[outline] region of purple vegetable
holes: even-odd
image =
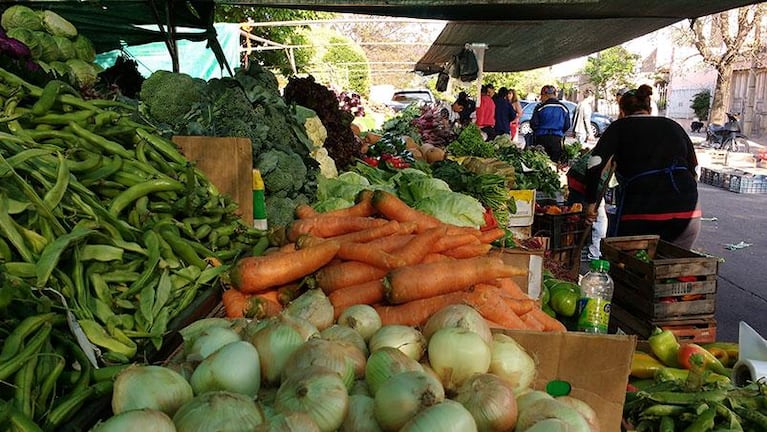
[[[31,53],[29,49],[25,44],[18,40],[13,38],[9,38],[3,33],[0,37],[0,53],[5,54],[13,58],[20,59],[31,57]]]

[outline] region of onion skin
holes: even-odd
[[[260,409],[250,397],[241,394],[223,391],[211,391],[195,397],[180,408],[173,417],[173,421],[176,426],[178,432],[251,432],[264,422],[264,416]]]
[[[426,340],[422,333],[414,327],[402,325],[384,325],[369,339],[368,343],[369,351],[372,353],[379,349],[387,346],[397,348],[414,360],[419,361],[425,352],[426,346]]]
[[[376,420],[384,431],[398,431],[413,417],[425,408],[441,402],[445,399],[444,389],[440,382],[430,375],[422,371],[410,371],[396,374],[383,383],[376,393],[374,399],[374,412]]]
[[[139,365],[129,367],[118,374],[115,380],[112,398],[112,410],[115,415],[126,411],[147,408],[161,411],[171,417],[184,404],[193,398],[193,391],[191,385],[178,373],[170,369],[159,366],[149,365]]]
[[[591,432],[600,432],[600,423],[597,415],[593,408],[585,402],[580,399],[575,398],[571,396],[562,396],[556,398],[557,401],[562,402],[573,408],[581,414],[590,426]]]
[[[302,335],[292,326],[287,323],[283,320],[275,319],[257,331],[249,339],[258,352],[260,363],[262,380],[271,385],[279,385],[282,373],[285,365],[288,359],[305,341]]]
[[[534,359],[511,337],[502,333],[497,333],[492,336],[493,340],[491,346],[491,360],[489,371],[507,381],[518,395],[531,386],[534,380],[536,373],[536,364]]]
[[[176,428],[170,417],[161,411],[149,409],[137,409],[123,412],[95,425],[91,432],[176,432]]]
[[[553,398],[550,399],[542,398],[520,409],[518,418],[517,427],[520,431],[525,431],[542,420],[554,418],[562,421],[568,425],[568,431],[577,432],[592,432],[585,418],[576,410],[568,405]]]
[[[259,354],[254,346],[248,342],[238,341],[226,345],[209,356],[199,364],[193,373],[190,382],[196,395],[211,391],[228,391],[243,394],[254,398],[259,391],[261,378],[260,373]]]
[[[476,423],[478,432],[504,432],[512,430],[516,424],[518,416],[516,398],[512,388],[507,382],[492,374],[476,374],[469,378],[458,390],[453,400],[462,404],[472,415]]]
[[[317,425],[321,432],[332,432],[337,430],[341,425],[348,412],[349,399],[346,386],[337,373],[324,367],[316,366],[309,366],[284,380],[276,394],[274,407],[279,412],[286,414],[297,412],[307,413]]]
[[[340,314],[337,320],[338,325],[347,326],[357,331],[363,338],[367,342],[377,330],[381,328],[382,324],[381,319],[378,313],[372,306],[363,304],[349,306]]]
[[[471,414],[464,406],[457,402],[448,399],[440,403],[429,407],[420,412],[403,426],[399,432],[430,432],[434,431],[445,432],[478,432],[475,421]]]
[[[475,373],[487,373],[491,362],[491,349],[478,334],[464,328],[448,327],[439,330],[434,333],[429,341],[428,348],[429,363],[434,371],[439,377],[447,390],[454,391]]]
[[[186,351],[186,359],[189,361],[194,361],[198,362],[203,360],[223,346],[233,342],[241,340],[241,338],[237,332],[228,327],[212,326],[196,335],[196,336],[191,342],[189,347]]]
[[[320,331],[332,325],[334,320],[334,308],[325,294],[319,289],[308,290],[292,301],[285,307],[284,313],[291,316],[305,319],[314,325]]]
[[[350,327],[335,324],[325,329],[320,332],[320,337],[325,340],[338,341],[350,343],[358,348],[366,358],[369,354],[368,348],[364,339],[357,331]]]
[[[463,328],[476,332],[489,345],[492,341],[492,333],[488,324],[482,315],[469,305],[461,304],[455,304],[444,307],[429,318],[423,328],[422,332],[428,341],[432,334],[438,330],[445,327],[456,327]]]
[[[409,371],[423,371],[423,366],[408,356],[398,349],[393,347],[384,347],[369,355],[365,370],[365,379],[371,396],[374,396],[382,384],[391,377],[399,373]]]
[[[312,366],[320,366],[333,371],[339,375],[348,389],[350,389],[356,376],[359,361],[365,361],[364,357],[355,347],[338,342],[321,339],[311,339],[299,347],[288,359],[283,369],[282,380],[283,382],[292,376],[302,372],[306,368]]]
[[[376,421],[374,415],[374,401],[372,397],[361,395],[352,395],[349,399],[349,411],[339,431],[340,432],[384,432]]]
[[[301,412],[296,412],[285,415],[279,412],[269,419],[267,424],[262,425],[257,428],[255,432],[320,432],[319,428],[309,415]]]

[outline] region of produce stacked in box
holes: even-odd
[[[267,246],[266,234],[243,225],[236,214],[236,204],[219,192],[170,142],[153,133],[153,129],[131,120],[134,108],[106,100],[85,101],[56,80],[41,89],[0,68],[0,100],[4,108],[0,132],[0,302],[3,319],[0,323],[3,350],[0,356],[0,393],[29,421],[36,421],[47,430],[55,430],[90,398],[110,391],[109,368],[94,370],[87,354],[98,364],[121,364],[144,360],[160,348],[171,323],[203,293],[214,285],[225,266],[213,267],[209,262],[229,262],[243,255],[258,253]],[[80,325],[73,335],[67,313]]]
[[[738,388],[730,379],[731,369],[738,357],[738,345],[731,343],[713,343],[700,345],[689,342],[680,342],[671,330],[656,329],[649,339],[646,348],[635,352],[631,368],[631,378],[624,408],[624,418],[638,431],[671,431],[675,430],[696,431],[720,430],[739,431],[758,431],[767,430],[767,407],[763,404],[766,388],[763,379]]]
[[[456,226],[410,207],[395,195],[383,190],[364,190],[354,206],[323,213],[319,213],[308,205],[297,208],[298,219],[285,229],[285,246],[264,256],[241,259],[232,270],[230,279],[235,288],[224,293],[224,302],[228,315],[237,316],[250,313],[278,312],[280,299],[290,299],[289,293],[296,292],[296,285],[310,285],[315,296],[322,299],[326,294],[337,317],[347,308],[359,304],[373,305],[385,324],[421,325],[436,311],[447,305],[464,303],[472,306],[497,327],[549,331],[564,331],[564,325],[543,312],[537,302],[522,292],[510,277],[527,274],[528,270],[506,265],[497,253],[491,253],[491,243],[504,235],[503,229],[495,228],[483,231],[476,228]]]
[[[372,307],[360,304],[345,310],[335,322],[328,319],[325,306],[311,307],[304,305],[263,320],[208,318],[181,330],[185,348],[165,366],[139,366],[127,369],[117,376],[112,402],[114,416],[95,426],[94,431],[139,430],[151,423],[157,431],[204,432],[223,430],[238,432],[287,430],[331,432],[390,431],[492,432],[599,431],[599,423],[594,410],[582,401],[569,396],[555,397],[531,388],[539,365],[534,357],[510,335],[492,332],[480,314],[466,304],[440,308],[425,324],[422,330],[407,325],[385,325]]]

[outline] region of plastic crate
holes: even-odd
[[[712,315],[715,309],[715,296],[717,289],[718,259],[713,257],[708,257],[661,240],[656,236],[627,236],[602,239],[601,254],[611,263],[610,274],[616,284],[612,302],[628,310],[640,318],[654,320],[687,318],[699,316]],[[640,250],[646,251],[650,258],[649,262],[638,259],[635,255]]]
[[[549,249],[554,252],[576,248],[581,237],[584,233],[587,227],[584,211],[575,213],[549,214],[536,213],[533,220],[532,231],[534,236],[538,236],[549,237]]]
[[[700,172],[699,179],[699,183],[701,183],[711,185],[713,181],[713,170],[710,169],[705,167],[701,167]]]
[[[767,180],[764,176],[747,174],[743,175],[734,174],[730,176],[729,191],[745,194],[758,194],[767,193]]]

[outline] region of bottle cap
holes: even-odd
[[[552,380],[546,384],[546,393],[554,397],[566,396],[570,394],[572,388],[569,382],[560,380]]]
[[[610,265],[609,261],[605,260],[597,259],[599,260],[592,260],[590,263],[590,269],[595,270],[600,270],[609,271],[610,267]]]

